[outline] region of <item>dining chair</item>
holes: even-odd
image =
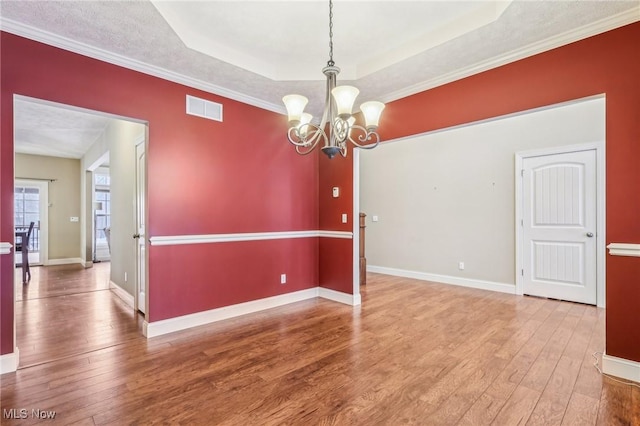
[[[22,262],[22,274],[23,284],[26,284],[31,278],[29,261],[28,257],[30,240],[32,232],[35,222],[31,221],[28,230],[25,234],[20,235],[20,241],[16,241],[15,250],[17,252],[21,252]]]

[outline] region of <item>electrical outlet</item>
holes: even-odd
[[[281,284],[285,284],[287,280],[286,274],[281,274],[280,281]]]
[[[344,213],[342,215],[342,223],[347,223],[348,219],[347,220],[347,215],[348,214]]]
[[[459,270],[464,270],[465,267],[464,262],[459,262],[458,266]]]

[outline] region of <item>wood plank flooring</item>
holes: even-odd
[[[142,318],[134,314],[133,310],[109,290],[109,263],[96,263],[94,267],[85,269],[79,265],[67,265],[40,267],[31,267],[32,278],[29,284],[25,285],[19,280],[16,286],[16,327],[17,345],[20,351],[20,368],[96,350],[139,338],[142,328]]]
[[[604,350],[604,311],[590,306],[544,299],[515,296],[374,274],[369,275],[362,306],[350,307],[319,298],[147,340],[140,335],[128,335],[124,341],[99,349],[47,362],[1,376],[2,409],[28,409],[28,417],[22,420],[2,419],[2,424],[34,424],[40,420],[30,417],[33,409],[56,411],[55,419],[47,424],[115,425],[134,424],[243,425],[394,425],[405,424],[428,425],[640,425],[640,389],[602,377],[593,366],[592,353]],[[136,316],[116,315],[110,319],[113,329],[132,330],[138,327]],[[32,315],[52,298],[41,298],[23,306],[23,316]],[[92,291],[106,299],[101,306],[119,306],[109,291]],[[94,340],[109,339],[108,333],[95,332]],[[60,316],[75,315],[62,309]],[[42,288],[43,295],[56,293]]]

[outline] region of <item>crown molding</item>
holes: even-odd
[[[232,90],[156,66],[80,42],[12,20],[0,16],[0,30],[35,41],[95,59],[187,86],[277,113],[285,114],[285,107]]]
[[[390,93],[381,97],[381,101],[387,103],[449,83],[476,74],[547,51],[621,27],[640,20],[640,5],[629,10],[563,33],[495,57],[432,79],[421,82]]]
[[[282,105],[270,102],[156,66],[83,43],[9,19],[0,16],[0,30],[109,63],[170,81],[274,112],[282,114],[286,113]],[[623,12],[509,52],[475,64],[380,96],[381,101],[390,102],[504,65],[626,25],[640,21],[640,4],[638,6]]]

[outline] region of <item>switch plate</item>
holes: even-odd
[[[375,215],[373,216],[372,217],[372,221],[374,222],[378,222],[378,217],[379,216]]]
[[[348,219],[347,215],[348,214],[344,213],[342,215],[342,223],[347,223]]]
[[[458,266],[459,270],[464,270],[465,267],[464,262],[459,262],[459,265]]]
[[[332,194],[333,198],[338,198],[339,196],[339,187],[333,187],[332,190]]]
[[[281,284],[285,284],[286,282],[286,274],[281,274],[280,282]]]
[[[79,217],[70,217],[70,222],[79,222]]]

